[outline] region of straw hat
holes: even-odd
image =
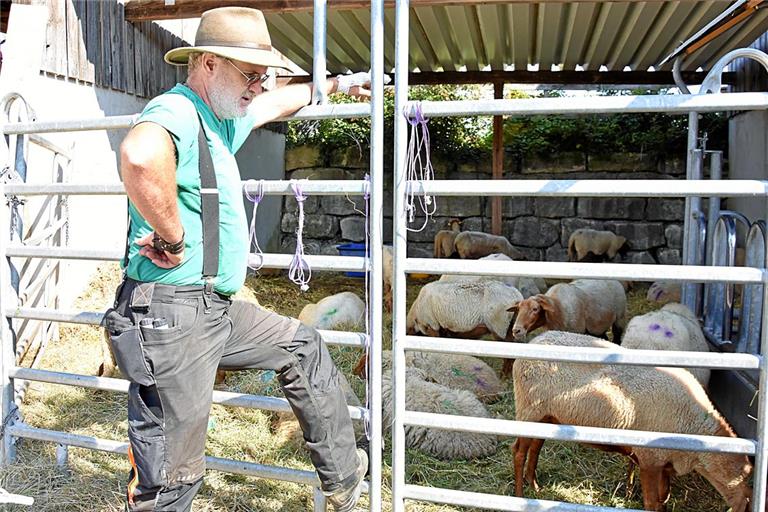
[[[167,63],[179,66],[187,64],[190,54],[194,52],[209,52],[223,57],[256,65],[289,69],[283,59],[274,52],[264,17],[260,10],[241,7],[223,7],[209,10],[203,13],[195,38],[195,46],[172,49],[165,54],[164,59]]]

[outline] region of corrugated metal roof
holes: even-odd
[[[410,8],[410,64],[413,71],[431,71],[528,70],[535,66],[540,70],[576,70],[577,66],[585,70],[640,71],[656,68],[680,44],[713,20],[728,7],[729,3],[721,1],[627,1],[623,2],[556,2],[422,6]],[[327,66],[333,74],[368,69],[370,38],[370,15],[368,9],[329,9],[328,14]],[[312,12],[266,13],[274,46],[305,70],[311,70],[312,54]],[[733,28],[686,59],[683,70],[708,69],[718,58],[731,49],[748,46],[768,29],[768,9],[761,9],[743,23]],[[394,8],[385,10],[385,62],[389,72],[394,66]],[[670,62],[660,69],[670,69]]]

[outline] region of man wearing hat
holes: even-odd
[[[226,6],[203,13],[193,46],[169,50],[164,59],[172,65],[188,65],[188,80],[150,101],[121,145],[121,171],[128,197],[130,222],[124,281],[117,290],[115,306],[104,318],[118,364],[130,382],[128,409],[131,470],[127,492],[129,511],[188,511],[202,483],[205,467],[205,440],[216,368],[275,370],[284,393],[298,419],[324,492],[336,510],[351,511],[359,498],[368,463],[366,452],[357,448],[337,369],[317,331],[298,322],[242,301],[229,299],[244,284],[249,248],[248,230],[238,168],[234,156],[252,129],[290,114],[311,102],[312,85],[291,85],[267,92],[262,89],[270,68],[285,68],[285,63],[273,50],[264,17],[259,10]],[[364,96],[371,94],[362,87],[371,80],[367,72],[326,80],[326,91]]]

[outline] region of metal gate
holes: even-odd
[[[306,120],[371,116],[371,180],[317,180],[300,182],[304,195],[370,195],[369,231],[371,248],[382,247],[382,225],[379,221],[383,207],[383,92],[384,77],[383,42],[384,13],[382,0],[373,0],[371,8],[371,42],[372,98],[370,103],[328,105],[323,94],[316,95],[312,106],[305,107],[287,120]],[[15,439],[26,438],[122,454],[127,454],[128,443],[37,428],[25,424],[19,408],[21,400],[14,400],[14,382],[35,381],[128,393],[128,384],[126,380],[64,373],[17,366],[15,359],[11,324],[5,320],[0,323],[2,346],[0,369],[2,424],[1,464],[11,464],[15,457]],[[370,258],[335,256],[305,256],[307,263],[315,270],[365,271],[370,273],[368,295],[371,299],[368,322],[370,336],[359,333],[335,331],[319,331],[329,344],[369,348],[372,370],[369,378],[370,410],[360,407],[350,407],[350,416],[357,421],[369,420],[371,473],[367,488],[372,510],[379,510],[381,502],[381,399],[380,390],[381,345],[369,341],[381,339],[382,283],[381,250],[370,250]],[[11,237],[11,216],[9,208],[1,207],[0,213],[0,313],[7,319],[15,319],[100,325],[102,312],[63,310],[52,304],[41,307],[29,307],[19,301],[11,285],[11,258],[38,259],[46,263],[69,259],[119,261],[123,256],[123,249],[103,250],[38,245]],[[114,116],[97,119],[77,119],[53,122],[12,122],[0,126],[1,134],[22,140],[27,137],[48,148],[56,146],[40,135],[45,133],[124,129],[132,126],[138,116]],[[314,471],[304,471],[207,456],[207,468],[228,472],[309,485],[314,488],[314,510],[325,510],[327,504]],[[0,183],[0,196],[7,200],[38,196],[49,197],[83,195],[125,195],[122,184],[95,185],[62,183],[38,184]],[[291,411],[285,399],[214,390],[212,402],[224,405],[276,411]],[[326,15],[326,0],[314,0],[314,83],[325,81]],[[289,268],[293,255],[283,254],[263,254],[263,268]],[[292,195],[291,181],[267,181],[261,189],[268,195]],[[247,192],[255,195],[257,185],[248,184]]]
[[[426,102],[419,104],[424,117],[448,116],[624,113],[663,112],[689,115],[688,180],[673,182],[665,180],[521,180],[517,181],[463,180],[406,181],[407,119],[399,114],[395,121],[395,209],[393,335],[393,359],[394,419],[393,430],[393,512],[403,512],[406,499],[412,499],[508,511],[564,510],[577,511],[616,509],[519,498],[414,485],[405,482],[405,425],[481,433],[606,444],[624,444],[654,448],[728,452],[755,455],[753,512],[765,511],[766,489],[766,397],[760,392],[757,440],[559,425],[425,413],[405,410],[405,351],[425,351],[508,358],[653,366],[676,366],[759,370],[759,388],[766,389],[768,375],[765,362],[760,355],[680,352],[629,351],[617,353],[606,349],[573,352],[562,347],[490,342],[405,336],[405,276],[409,273],[438,273],[497,276],[530,276],[554,278],[596,278],[711,283],[722,282],[764,286],[767,279],[764,261],[757,268],[693,265],[680,266],[660,265],[565,263],[516,261],[514,267],[495,261],[481,262],[406,258],[406,194],[445,196],[623,197],[684,197],[687,201],[685,224],[691,239],[695,238],[701,196],[737,197],[765,197],[768,193],[765,181],[708,181],[694,175],[692,168],[698,133],[697,113],[768,109],[768,93],[718,94],[721,69],[732,55],[725,55],[705,81],[704,94],[695,95]],[[408,99],[409,0],[396,0],[395,113],[412,112]],[[764,355],[768,342],[763,332],[759,341]],[[693,249],[686,243],[686,259]],[[765,304],[766,287],[762,286],[762,300]],[[767,312],[761,311],[764,326]]]

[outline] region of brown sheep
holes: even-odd
[[[703,388],[690,373],[678,368],[667,368],[569,363],[534,360],[518,360],[513,367],[516,420],[521,421],[620,429],[729,437],[736,437],[731,428],[714,407]],[[626,455],[639,466],[644,509],[659,512],[665,511],[670,492],[670,477],[696,471],[713,485],[735,512],[746,512],[752,493],[749,483],[752,467],[746,455],[708,452],[697,452],[617,445],[589,445],[597,448]],[[513,446],[516,496],[522,496],[525,481],[537,489],[536,468],[544,439],[518,438]],[[609,348],[616,351],[628,350],[593,337],[565,332],[551,331],[534,338],[530,344],[559,346]]]
[[[598,258],[606,258],[612,260],[616,255],[625,245],[627,241],[625,237],[613,233],[609,231],[600,231],[586,228],[576,230],[570,235],[568,245],[568,255],[569,261],[580,261],[586,258],[589,253]]]
[[[525,260],[526,258],[523,253],[511,245],[508,239],[503,236],[492,235],[487,233],[475,231],[464,231],[456,235],[454,244],[460,258],[465,259],[476,259],[496,253],[504,254],[514,260]]]
[[[450,258],[455,252],[454,242],[457,235],[459,233],[462,222],[459,219],[453,218],[448,221],[449,230],[441,230],[437,232],[434,238],[433,252],[434,258]]]
[[[566,283],[560,283],[553,286],[544,294],[535,295],[512,305],[508,311],[517,313],[512,330],[512,335],[516,341],[522,341],[528,333],[539,327],[545,327],[549,330],[561,330],[578,333],[587,333],[602,337],[611,328],[614,342],[618,343],[626,323],[626,294],[623,284],[615,280],[602,280],[582,279]]]

